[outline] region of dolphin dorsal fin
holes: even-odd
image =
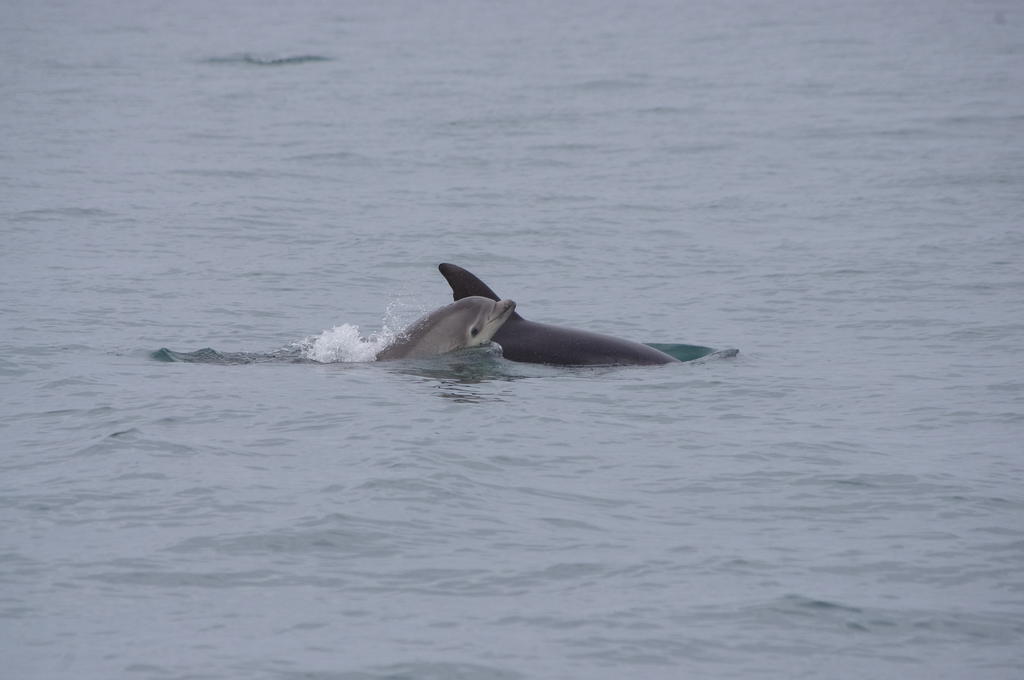
[[[448,263],[442,263],[437,267],[451,287],[455,301],[472,296],[480,296],[497,301],[501,299],[493,290],[472,273],[458,266]],[[517,312],[513,312],[511,318],[517,319],[521,318]]]

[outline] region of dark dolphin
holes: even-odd
[[[645,365],[679,363],[678,359],[647,345],[592,332],[529,321],[515,311],[492,338],[501,345],[504,357],[511,361],[563,365]],[[441,263],[438,269],[452,287],[454,301],[471,296],[479,296],[496,300],[500,299],[487,285],[469,271],[450,263]]]

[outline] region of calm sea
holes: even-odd
[[[724,2],[71,2],[12,0],[0,5],[0,605],[0,676],[14,680],[148,679],[347,680],[784,678],[1024,678],[1024,6],[1012,0]],[[510,363],[492,349],[419,362],[366,362],[365,342],[451,300],[436,265],[444,260],[471,269],[530,318],[648,342],[740,350],[670,366],[579,369]]]

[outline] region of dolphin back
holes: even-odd
[[[583,330],[523,320],[503,335],[500,331],[494,338],[502,347],[505,358],[514,361],[571,366],[594,365],[653,365],[677,363],[678,359],[646,344]]]

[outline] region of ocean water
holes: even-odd
[[[475,2],[118,3],[13,0],[0,5],[0,516],[0,677],[21,679],[217,679],[1024,678],[1024,7],[1009,1],[518,3]],[[529,318],[655,343],[736,349],[669,366],[570,368],[511,363],[495,347],[418,362],[372,362],[367,348],[451,297],[435,265],[447,260],[472,270]]]

